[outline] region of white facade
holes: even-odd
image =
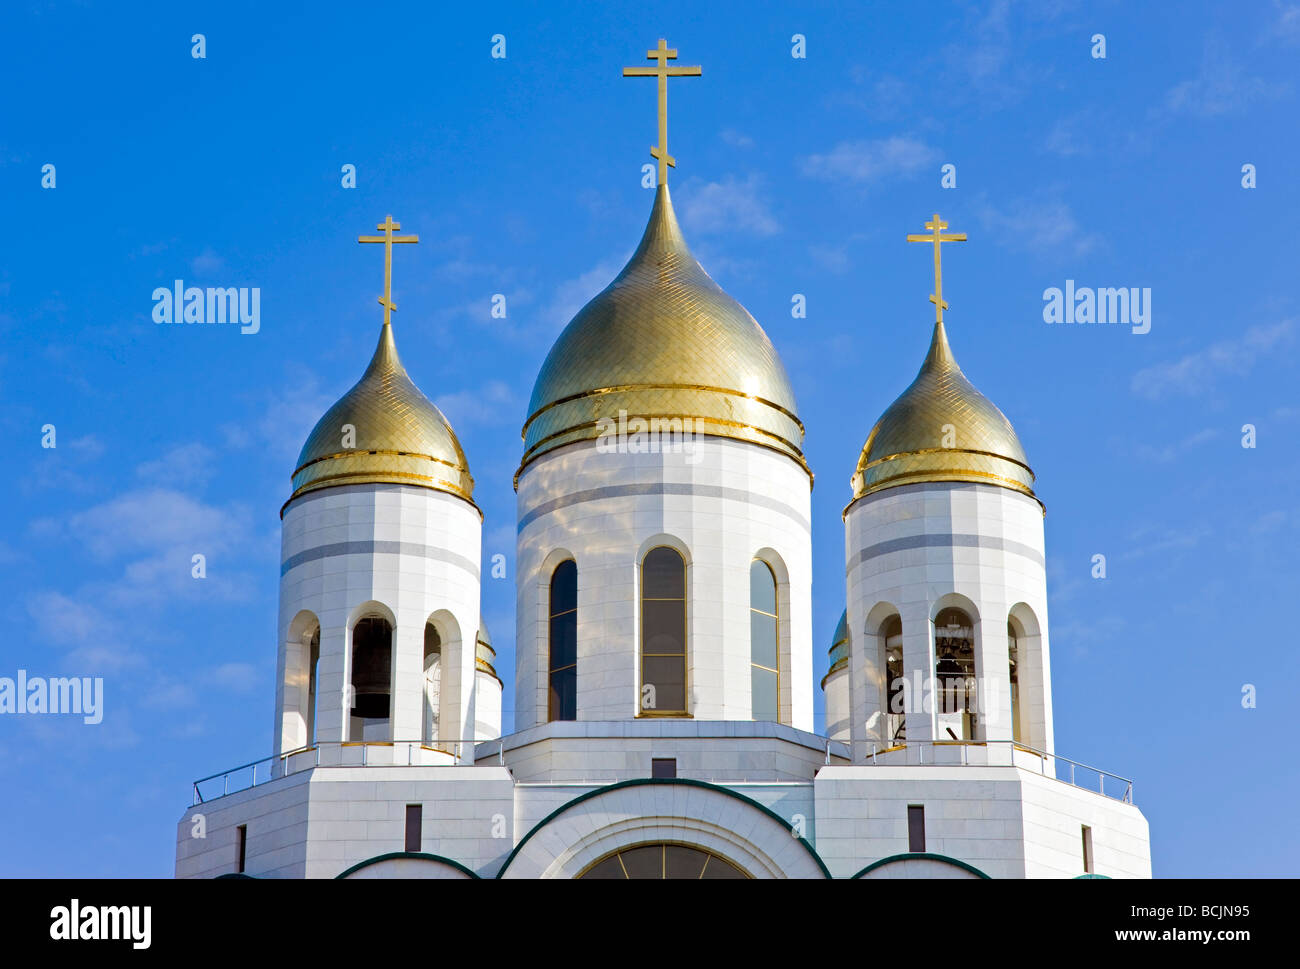
[[[704,720],[747,720],[751,718],[750,567],[755,557],[769,564],[777,580],[780,722],[812,730],[812,696],[810,480],[794,460],[761,446],[703,435],[689,444],[689,453],[606,453],[592,440],[545,453],[526,467],[518,480],[516,727],[521,731],[547,720],[548,610],[549,584],[556,565],[570,558],[577,564],[578,588],[577,719],[616,720],[640,715],[640,563],[649,549],[665,545],[680,551],[687,565],[687,709],[692,718]]]
[[[427,746],[451,749],[500,723],[500,684],[476,698],[475,651],[479,622],[481,515],[471,503],[440,491],[394,484],[363,484],[310,491],[291,502],[283,513],[276,713],[276,751],[281,754],[313,746],[307,729],[315,712],[315,743],[326,745],[325,760],[337,759],[343,743],[360,739],[349,734],[352,633],[358,620],[370,616],[385,618],[393,627],[390,741],[438,741]],[[425,625],[434,624],[442,643],[438,737],[426,737]],[[315,705],[311,702],[310,645],[315,630],[320,630]],[[462,755],[471,756],[472,744],[463,744]]]
[[[935,482],[894,487],[857,499],[845,513],[847,605],[850,646],[851,740],[879,745],[889,741],[884,637],[890,619],[897,616],[902,627],[903,673],[907,683],[906,738],[915,742],[949,738],[940,703],[935,701],[935,619],[943,608],[960,609],[973,620],[975,675],[979,683],[977,719],[970,740],[1014,740],[1049,754],[1053,749],[1042,506],[1032,497],[1006,488],[961,482]],[[1019,661],[1019,736],[1013,716],[1007,623],[1016,626]]]

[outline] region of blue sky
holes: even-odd
[[[844,601],[842,508],[866,432],[920,366],[933,321],[929,251],[903,241],[936,210],[971,240],[944,253],[949,338],[968,376],[1017,426],[1045,501],[1057,751],[1135,779],[1158,876],[1296,874],[1300,856],[1292,831],[1300,778],[1292,751],[1299,512],[1296,261],[1300,8],[1286,3],[1179,5],[1177,14],[1119,4],[707,5],[666,2],[565,8],[363,5],[210,5],[6,4],[0,22],[0,198],[7,236],[0,260],[0,427],[9,461],[0,508],[0,579],[11,630],[0,671],[104,676],[104,723],[49,717],[0,717],[0,875],[171,875],[175,827],[195,778],[266,755],[271,745],[280,510],[299,447],[316,420],[358,377],[378,335],[381,252],[355,243],[389,212],[422,241],[395,254],[396,337],[409,373],[455,426],[476,477],[486,554],[507,554],[510,577],[484,581],[483,608],[505,671],[513,670],[513,476],[535,371],[566,320],[613,276],[637,242],[653,197],[639,182],[655,132],[653,83],[619,76],[663,36],[704,76],[670,83],[671,185],[686,235],[705,268],[755,315],[781,352],[795,389],[813,471],[816,677]],[[180,278],[195,286],[260,286],[261,330],[155,325],[151,292]],[[1152,289],[1152,330],[1044,324],[1043,290],[1066,283]],[[207,555],[208,579],[190,578],[192,552]],[[491,294],[507,296],[507,319],[490,318]],[[807,296],[808,319],[790,317],[793,293]],[[206,59],[191,58],[191,34],[206,35]],[[792,34],[806,35],[807,58],[791,58]],[[56,425],[57,449],[41,448],[42,425]],[[356,165],[357,188],[340,187],[342,165]],[[946,163],[957,166],[957,188],[939,187]],[[1096,553],[1107,555],[1107,579],[1091,578]],[[489,57],[495,33],[506,35],[506,58]],[[1242,188],[1242,165],[1256,165],[1257,188]],[[1257,687],[1258,707],[1242,708],[1243,684]],[[1089,54],[1096,32],[1106,34],[1106,59]],[[40,187],[44,164],[56,165],[56,188]],[[1245,423],[1257,426],[1257,447],[1241,447]]]

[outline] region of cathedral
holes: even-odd
[[[941,244],[964,240],[935,215],[915,241],[933,245],[935,326],[916,377],[865,433],[844,511],[845,599],[823,680],[814,681],[811,484],[795,393],[776,349],[753,316],[706,273],[686,245],[667,184],[666,79],[697,74],[660,40],[649,65],[623,72],[658,79],[658,186],[642,239],[625,268],[565,327],[540,368],[523,423],[517,494],[515,669],[500,670],[480,610],[482,522],[469,461],[450,424],[403,368],[390,315],[393,244],[412,241],[390,217],[362,241],[385,245],[384,317],[374,354],[359,381],[322,416],[303,446],[283,508],[272,756],[199,781],[177,829],[177,878],[1150,878],[1149,830],[1128,781],[1055,752],[1042,500],[1013,425],[962,373],[943,323]],[[514,677],[515,732],[502,735],[503,675]],[[824,691],[826,735],[814,732],[814,688]]]

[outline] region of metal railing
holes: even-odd
[[[1077,769],[1096,776],[1096,792],[1129,804],[1133,803],[1133,781],[1120,775],[1057,754],[1044,751],[1021,742],[1008,740],[904,740],[886,741],[884,746],[879,742],[870,742],[869,764],[878,764],[877,756],[903,750],[916,750],[918,764],[926,765],[926,750],[931,749],[930,765],[937,766],[1026,766],[1024,760],[1037,760],[1039,773],[1082,789],[1093,790],[1092,786],[1078,782]],[[1008,749],[1008,756],[1003,762],[986,756],[974,764],[971,759],[971,751],[978,748]],[[951,758],[943,758],[936,753],[937,749],[960,750],[959,760],[955,763]],[[1112,791],[1118,788],[1119,794],[1106,791],[1106,778],[1113,779]],[[1017,751],[1030,756],[1017,758]],[[1063,777],[1060,769],[1067,768]]]
[[[504,740],[496,738],[481,739],[469,738],[452,740],[443,739],[433,742],[420,740],[366,741],[318,741],[314,744],[266,757],[193,781],[194,804],[199,805],[214,796],[219,797],[249,789],[272,779],[319,767],[388,766],[402,767],[452,766],[465,763],[462,755],[466,744],[498,743],[497,764],[504,764]],[[221,794],[205,796],[202,785],[221,780]],[[375,759],[370,752],[379,749],[392,751],[393,757]],[[356,748],[359,752],[357,761],[349,763],[344,752]],[[322,763],[322,751],[339,753],[337,758],[327,757]],[[259,769],[267,764],[264,774],[259,781]],[[449,759],[441,760],[428,754],[441,755]],[[405,747],[405,760],[397,751]]]

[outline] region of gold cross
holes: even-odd
[[[657,60],[657,67],[624,67],[623,77],[656,77],[658,81],[658,122],[659,144],[652,147],[650,153],[658,162],[658,185],[666,185],[666,166],[675,166],[675,160],[667,151],[667,78],[671,76],[702,76],[701,66],[668,66],[667,60],[677,58],[677,50],[668,48],[665,39],[660,38],[657,49],[647,51],[647,59]]]
[[[400,230],[401,226],[388,215],[384,223],[377,225],[377,229],[383,230],[385,234],[381,236],[358,236],[358,243],[385,243],[384,294],[378,301],[384,308],[384,326],[390,325],[390,312],[397,309],[391,297],[392,244],[397,243],[418,243],[418,235],[398,236],[393,235],[394,230]]]
[[[947,229],[949,224],[940,220],[939,214],[935,213],[932,221],[925,224],[926,230],[932,230],[930,234],[910,234],[906,236],[908,242],[932,242],[934,247],[935,293],[930,296],[930,301],[936,305],[936,323],[943,323],[943,311],[949,307],[942,297],[940,246],[942,242],[967,241],[966,233],[943,234],[942,230]]]

